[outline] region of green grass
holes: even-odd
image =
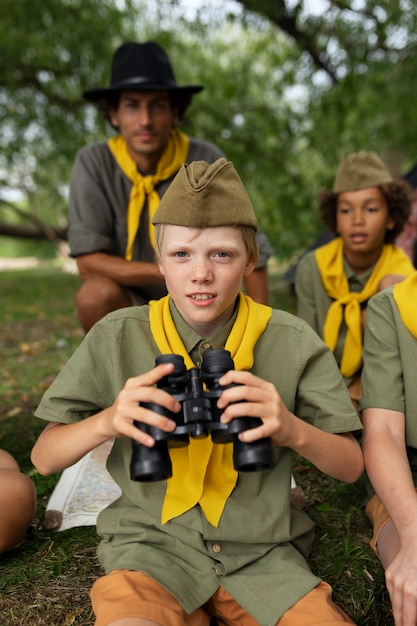
[[[21,547],[0,557],[0,625],[29,626],[92,625],[94,621],[91,611],[88,593],[93,581],[101,573],[95,555],[97,537],[94,528],[78,528],[58,533],[41,531],[39,527],[49,497],[59,476],[41,477],[30,464],[30,451],[44,424],[32,416],[45,389],[84,336],[74,316],[74,297],[80,279],[52,268],[0,273],[1,294],[0,321],[0,395],[0,446],[10,451],[17,459],[23,471],[30,475],[36,484],[38,492],[38,510],[35,522]],[[311,561],[312,569],[333,586],[335,600],[359,626],[389,626],[393,624],[382,568],[369,547],[370,527],[363,510],[365,483],[363,478],[353,485],[346,485],[323,475],[310,464],[298,457],[294,461],[294,473],[307,498],[307,511],[316,523],[316,536]],[[296,303],[278,274],[271,277],[272,305],[294,312]]]

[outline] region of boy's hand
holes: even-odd
[[[417,570],[417,539],[413,539],[408,545],[401,546],[400,550],[392,562],[387,568],[385,573],[387,586],[391,599],[395,624],[403,626],[415,626],[417,623],[417,588],[416,584]]]
[[[103,416],[106,432],[109,437],[127,436],[148,447],[152,447],[156,441],[148,434],[143,432],[134,425],[134,421],[145,423],[156,427],[167,432],[175,431],[176,423],[172,420],[159,414],[141,405],[148,403],[154,403],[176,414],[181,408],[180,403],[165,391],[154,386],[160,379],[172,372],[174,365],[170,363],[159,365],[142,375],[128,379],[111,407],[105,411]]]
[[[230,370],[219,381],[220,385],[225,386],[233,383],[237,385],[222,392],[217,404],[220,409],[225,409],[221,419],[222,423],[228,423],[236,417],[250,417],[262,419],[262,425],[245,431],[239,434],[239,439],[246,443],[266,437],[270,437],[275,445],[291,447],[291,443],[296,425],[296,418],[287,408],[274,385],[246,371]]]

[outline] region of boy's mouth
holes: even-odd
[[[213,294],[202,293],[198,293],[196,294],[190,294],[190,298],[194,300],[205,301],[213,298],[214,297]]]
[[[366,240],[367,237],[366,234],[360,233],[355,233],[350,236],[350,239],[355,243],[361,243]]]

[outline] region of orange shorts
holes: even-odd
[[[376,493],[368,502],[365,509],[367,515],[373,526],[373,536],[370,542],[370,546],[378,556],[377,544],[380,532],[383,528],[391,519],[382,502]]]
[[[196,610],[190,615],[184,611],[172,594],[151,578],[140,572],[125,570],[114,570],[109,574],[98,579],[94,584],[90,594],[96,618],[95,626],[109,626],[113,621],[123,618],[141,618],[150,620],[164,626],[210,626],[212,616],[223,626],[260,626],[221,586],[203,607]],[[307,594],[285,613],[279,621],[279,626],[324,626],[334,626],[353,623],[331,600],[331,587],[326,583],[322,582]]]

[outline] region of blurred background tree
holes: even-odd
[[[186,132],[217,143],[237,167],[253,201],[263,230],[267,232],[279,260],[285,261],[309,244],[322,228],[317,215],[317,194],[322,187],[331,185],[339,160],[348,152],[363,149],[377,151],[397,175],[406,172],[417,159],[417,125],[413,124],[417,85],[414,79],[416,72],[417,5],[410,0],[246,0],[225,2],[216,0],[46,0],[39,4],[29,0],[3,0],[0,36],[0,236],[61,240],[66,238],[68,181],[75,152],[87,142],[106,139],[111,132],[92,106],[82,100],[82,90],[108,84],[111,59],[115,48],[124,41],[154,39],[163,45],[170,56],[179,82],[203,84],[206,90],[195,97],[182,126]]]

